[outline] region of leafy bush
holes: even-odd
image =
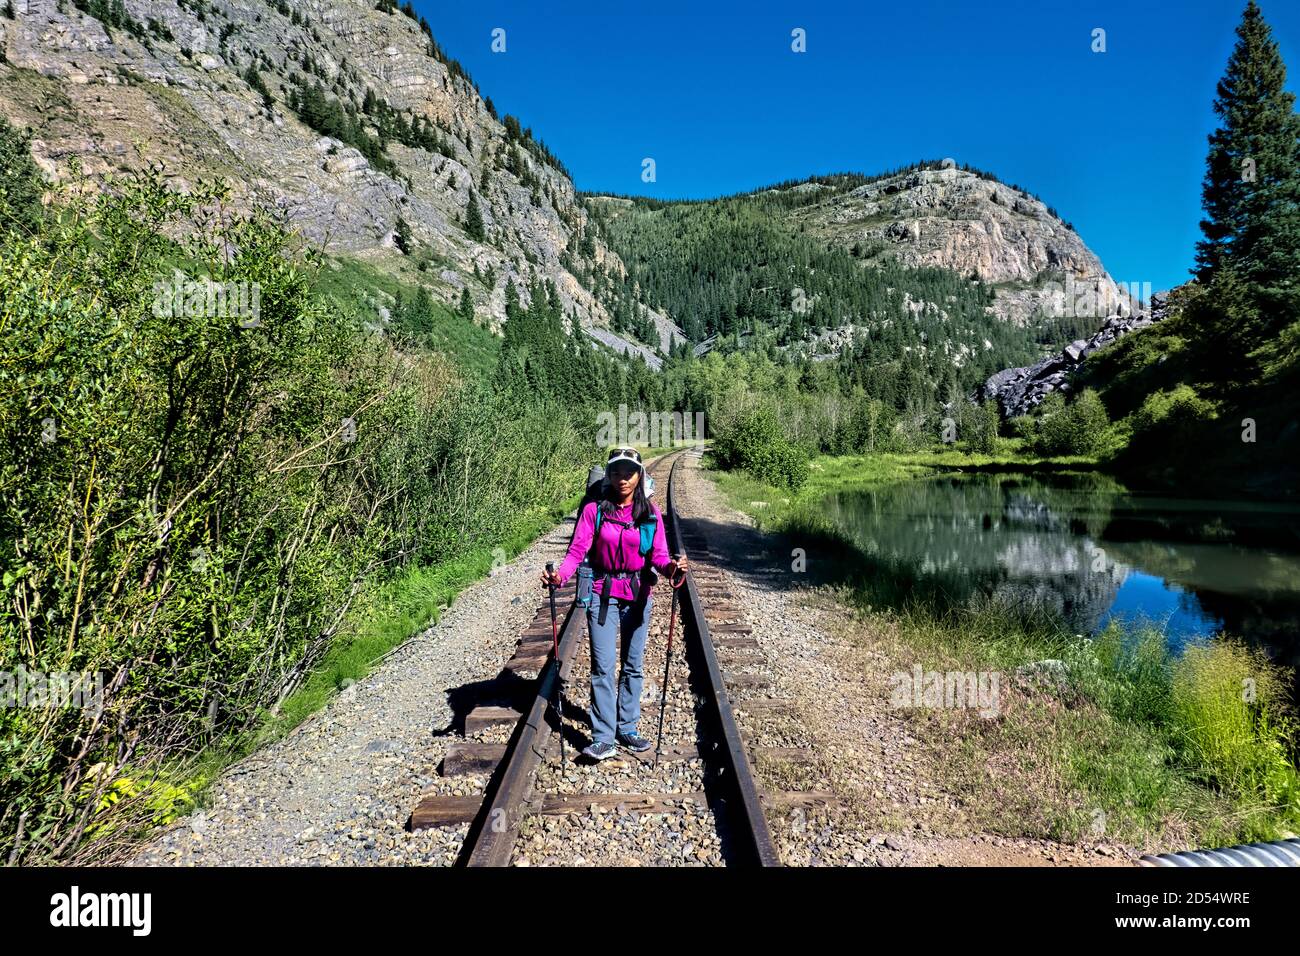
[[[1076,398],[1070,406],[1070,415],[1073,428],[1073,454],[1092,455],[1098,453],[1105,446],[1110,423],[1106,409],[1097,392],[1091,389],[1085,389]]]
[[[853,403],[848,414],[836,428],[833,441],[829,443],[834,454],[875,453],[887,443],[893,421],[892,411],[880,400],[858,397]]]
[[[44,187],[39,170],[30,154],[30,133],[17,131],[4,117],[0,115],[0,234],[14,229],[30,235],[37,227],[41,217],[41,195]]]
[[[70,189],[68,203],[44,218],[36,235],[0,231],[0,487],[0,671],[103,673],[103,708],[0,707],[0,860],[72,859],[141,825],[165,820],[174,801],[158,769],[252,728],[286,699],[340,639],[358,598],[407,562],[437,563],[503,539],[523,516],[568,498],[590,450],[566,409],[546,397],[505,394],[465,380],[445,359],[366,332],[358,316],[324,306],[312,288],[318,260],[261,214],[232,214],[220,189],[204,187],[178,197],[153,174],[90,198]],[[256,313],[235,312],[204,293],[229,282],[258,290]],[[176,268],[187,277],[179,300],[166,293]]]
[[[1110,423],[1105,408],[1096,392],[1086,388],[1067,406],[1062,395],[1056,392],[1049,393],[1040,405],[1033,425],[1031,445],[1036,453],[1049,456],[1068,455],[1095,455],[1107,445]],[[1028,426],[1019,426],[1028,432]]]
[[[1008,420],[1008,426],[1014,436],[1032,446],[1036,431],[1036,421],[1031,415],[1020,415]]]
[[[807,480],[807,457],[805,452],[786,438],[776,415],[770,408],[760,406],[741,413],[713,434],[713,447],[715,458],[723,468],[744,470],[756,479],[795,491]]]
[[[961,434],[964,438],[968,450],[977,454],[994,454],[997,450],[998,431],[1000,423],[1000,416],[996,401],[988,400],[981,405],[965,405],[962,411]]]
[[[1198,442],[1216,416],[1215,405],[1198,395],[1193,386],[1182,384],[1168,391],[1158,391],[1149,395],[1138,410],[1130,418],[1132,434],[1126,453],[1128,459],[1159,463],[1168,463],[1180,461],[1196,452]]]

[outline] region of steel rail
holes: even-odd
[[[585,616],[573,602],[568,607],[559,643],[559,658],[551,657],[539,678],[536,695],[529,711],[516,727],[505,756],[488,785],[484,801],[466,837],[458,864],[471,867],[508,865],[534,790],[536,774],[552,731],[563,732],[550,718],[556,685],[577,644]],[[715,750],[727,838],[736,863],[779,867],[780,859],[771,837],[748,756],[725,687],[696,583],[688,570],[681,600],[685,648],[699,660],[705,701],[703,712],[721,744]],[[665,520],[671,531],[671,549],[675,555],[683,553],[681,530],[674,499],[675,478],[684,452],[679,452],[669,471]]]
[[[684,636],[694,634],[694,641],[688,641],[688,648],[693,649],[703,666],[692,670],[692,675],[699,673],[705,686],[706,709],[722,742],[719,754],[720,783],[731,798],[727,820],[729,835],[744,858],[736,861],[761,866],[781,866],[780,857],[772,839],[747,751],[733,712],[723,676],[709,632],[708,622],[693,574],[688,571],[685,584],[680,588],[687,594],[680,602],[683,613]],[[679,455],[670,472],[667,502],[672,532],[672,549],[674,554],[684,553],[679,516],[674,501],[675,477],[682,460]]]
[[[528,714],[519,722],[508,746],[507,756],[489,785],[491,800],[486,800],[466,837],[460,860],[468,867],[509,866],[519,831],[519,825],[525,815],[527,797],[532,792],[535,774],[543,756],[543,748],[549,739],[550,717],[563,662],[570,657],[579,635],[584,615],[576,613],[576,604],[570,603],[560,635],[558,660],[552,655],[538,681],[538,690]]]

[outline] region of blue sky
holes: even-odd
[[[1118,282],[1150,282],[1157,291],[1185,280],[1198,234],[1200,187],[1215,84],[1225,68],[1244,0],[1136,0],[1080,3],[937,0],[831,3],[497,2],[449,5],[414,0],[448,54],[460,60],[501,113],[514,113],[564,161],[580,189],[672,197],[710,197],[813,174],[846,170],[877,172],[924,158],[953,157],[1034,191],[1075,227]],[[1296,91],[1300,62],[1300,3],[1264,0],[1260,4],[1290,69],[1289,88]],[[1091,52],[1093,28],[1106,30],[1106,53]],[[642,159],[655,159],[657,182],[641,181]],[[795,27],[806,31],[806,53],[790,50]],[[505,30],[505,53],[492,53],[492,30]]]

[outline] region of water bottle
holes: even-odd
[[[577,572],[577,586],[576,599],[578,606],[587,607],[591,604],[592,592],[593,570],[588,560],[584,559]]]

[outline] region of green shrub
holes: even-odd
[[[995,454],[997,450],[1000,416],[996,401],[988,400],[981,405],[964,405],[962,412],[961,435],[964,436],[968,451],[978,454]]]
[[[1130,417],[1131,437],[1125,455],[1131,460],[1166,464],[1182,460],[1196,453],[1200,442],[1216,417],[1215,405],[1198,395],[1193,386],[1181,384],[1168,391],[1158,391],[1148,395],[1140,408]]]
[[[1069,447],[1071,438],[1071,429],[1064,396],[1058,392],[1050,392],[1035,410],[1035,427],[1032,445],[1035,452],[1044,455],[1066,454],[1064,450]]]
[[[172,814],[173,792],[158,770],[260,726],[348,633],[351,612],[369,591],[412,562],[438,564],[503,541],[525,516],[569,498],[592,448],[573,424],[581,414],[536,393],[500,393],[465,379],[445,358],[367,332],[359,316],[323,305],[313,286],[318,260],[262,214],[232,214],[220,189],[204,187],[179,197],[153,174],[77,198],[42,218],[37,234],[0,232],[0,671],[104,673],[104,708],[0,707],[0,860],[66,860]],[[220,308],[203,294],[207,280],[259,289],[257,315]],[[180,300],[164,295],[177,268],[186,280]]]
[[[1027,443],[1032,446],[1036,433],[1036,421],[1031,415],[1020,415],[1008,420],[1008,426],[1013,436]]]
[[[1070,416],[1072,427],[1072,454],[1089,455],[1097,454],[1105,446],[1110,423],[1105,407],[1096,391],[1086,388],[1075,399],[1070,407]]]
[[[723,468],[744,470],[756,479],[794,491],[799,489],[807,479],[807,454],[786,438],[775,413],[769,408],[761,406],[739,413],[713,434],[714,457]]]
[[[1078,455],[1095,455],[1105,447],[1108,441],[1110,423],[1105,408],[1096,392],[1086,388],[1067,406],[1064,397],[1058,392],[1049,393],[1038,408],[1032,430],[1031,446],[1036,453],[1049,456]],[[1021,425],[1027,432],[1029,426]]]
[[[838,425],[833,441],[829,443],[836,454],[873,453],[879,450],[887,443],[893,421],[891,412],[881,400],[859,397],[853,402],[850,412]]]
[[[30,133],[17,131],[4,117],[0,115],[0,233],[15,229],[29,235],[37,228],[41,217],[41,197],[44,187],[40,172],[30,154]]]

